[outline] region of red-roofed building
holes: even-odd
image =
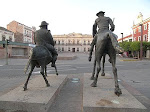
[[[133,40],[136,41],[141,41],[141,26],[142,28],[143,33],[142,31],[143,42],[144,41],[148,41],[149,43],[150,39],[150,17],[144,20],[143,21],[143,16],[141,12],[138,17],[137,16],[138,22],[137,24],[133,24],[132,28],[133,32]]]
[[[133,34],[131,34],[122,38],[120,38],[119,37],[118,42],[127,41],[141,41],[141,26],[142,28],[143,33],[142,31],[143,42],[144,41],[150,42],[150,17],[144,20],[143,21],[143,17],[142,13],[138,13],[140,14],[137,16],[136,25],[134,22],[132,28]]]
[[[131,34],[122,38],[119,38],[118,41],[119,42],[125,41],[130,42],[134,41],[133,40],[133,35]]]
[[[140,12],[138,16],[137,15],[137,20],[136,20],[134,24],[133,22],[132,30],[132,34],[129,35],[118,39],[118,42],[127,41],[141,41],[141,39],[144,41],[142,42],[147,41],[145,42],[150,42],[150,17],[144,20],[143,21],[143,16],[141,12]],[[145,51],[147,52],[143,52],[143,56],[146,56],[144,57],[150,58],[150,50]],[[141,37],[142,35],[142,38]]]

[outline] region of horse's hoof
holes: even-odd
[[[91,85],[91,87],[97,87],[97,85],[94,81]]]
[[[119,88],[115,88],[115,94],[119,97],[122,93],[121,89]]]
[[[60,74],[56,73],[57,76]]]
[[[105,73],[102,73],[101,76],[105,76]]]
[[[94,80],[94,77],[93,76],[89,79]]]
[[[25,92],[27,89],[27,87],[23,87],[24,89]]]
[[[50,87],[50,84],[48,82],[47,87]]]

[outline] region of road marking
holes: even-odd
[[[71,66],[73,65],[60,65],[57,67],[64,67]]]
[[[4,66],[2,65],[0,65],[0,66]]]
[[[23,71],[25,69],[0,69],[4,71],[14,70],[17,71],[15,70],[19,70]]]
[[[41,72],[39,71],[35,71],[37,72],[33,72],[33,74],[39,74]]]
[[[92,68],[90,67],[75,67],[78,68]],[[118,66],[125,66],[123,65],[115,65]],[[113,67],[111,66],[104,66],[107,67]]]
[[[78,68],[92,68],[90,67],[75,67]]]
[[[58,72],[61,71],[67,71],[78,70],[76,69],[65,69],[63,70],[58,70]],[[54,72],[56,70],[47,70],[47,73]],[[39,71],[35,71],[37,72],[33,72],[33,74],[39,74],[41,72]]]

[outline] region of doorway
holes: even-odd
[[[75,52],[75,48],[72,48],[72,52]]]

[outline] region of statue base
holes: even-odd
[[[84,75],[83,93],[83,111],[86,112],[146,112],[146,107],[142,104],[133,96],[122,86],[119,84],[120,87],[122,91],[122,95],[119,96],[119,97],[114,94],[114,87],[115,89],[114,79],[108,74],[105,75],[107,76],[99,76],[98,82],[97,83],[97,87],[92,87],[90,86],[93,81],[91,79],[90,81],[91,74],[87,73],[85,74]]]
[[[60,90],[66,82],[67,80],[67,76],[65,75],[61,75],[57,76],[53,74],[54,75],[48,75],[47,79],[49,82],[50,83],[50,87],[46,87],[46,84],[42,76],[42,75],[37,76],[29,81],[28,85],[28,89],[27,91],[23,91],[23,86],[25,85],[22,85],[7,93],[1,96],[0,97],[0,112],[20,112],[47,112],[52,103],[55,99],[58,94],[59,94]]]

